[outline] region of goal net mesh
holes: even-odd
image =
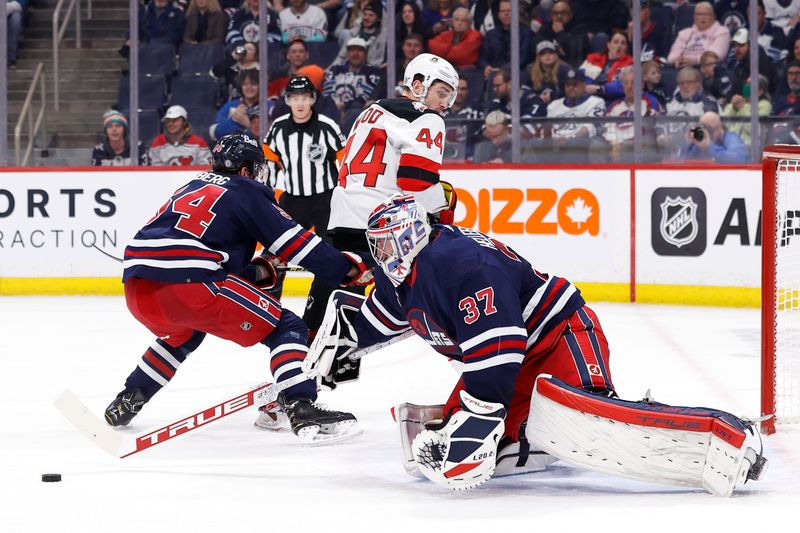
[[[775,399],[776,421],[781,424],[800,422],[800,160],[780,160],[777,166],[776,187],[776,223],[773,229],[776,253],[774,258],[775,278],[775,336],[774,355]]]

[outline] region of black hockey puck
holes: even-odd
[[[42,482],[59,482],[63,479],[62,478],[61,474],[55,473],[50,473],[46,474],[42,474],[41,478]]]

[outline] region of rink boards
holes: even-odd
[[[600,166],[596,167],[553,166],[453,165],[440,173],[455,186],[460,199],[455,222],[495,236],[529,259],[539,271],[556,273],[576,282],[589,301],[647,302],[744,306],[759,306],[761,173],[757,167]],[[0,294],[121,294],[121,264],[108,256],[120,258],[127,242],[173,192],[194,176],[198,169],[36,169],[0,171]],[[311,277],[302,274],[289,279],[284,294],[301,295],[307,292]]]

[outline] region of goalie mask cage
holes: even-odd
[[[761,407],[762,415],[774,415],[761,425],[766,434],[774,433],[777,425],[800,423],[800,145],[774,145],[764,148],[762,174],[762,319],[761,330],[762,356]]]

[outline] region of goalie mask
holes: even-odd
[[[450,63],[446,60],[433,54],[427,53],[421,53],[409,62],[405,69],[403,79],[403,84],[420,102],[424,102],[425,98],[430,87],[437,80],[441,81],[450,86],[453,90],[448,100],[448,108],[452,107],[457,95],[459,77],[456,71]],[[422,82],[423,90],[420,95],[414,92],[412,86],[414,79],[418,75],[423,77]]]
[[[263,150],[258,141],[255,137],[246,132],[239,132],[224,136],[218,140],[212,150],[211,171],[232,174],[237,174],[240,168],[244,167],[248,169],[251,178],[267,185],[267,170]]]
[[[366,233],[370,251],[377,264],[379,264],[394,286],[399,286],[410,271],[414,259],[429,242],[431,230],[425,209],[410,195],[397,194],[387,199],[374,210],[370,216]]]

